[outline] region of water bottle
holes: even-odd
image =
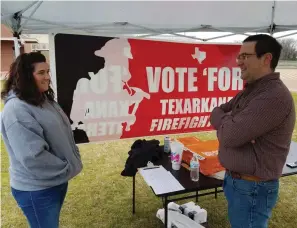
[[[190,162],[190,174],[191,180],[196,182],[199,181],[199,161],[198,156],[194,154]]]
[[[170,137],[169,136],[165,136],[164,139],[164,151],[165,153],[169,153],[170,151]]]

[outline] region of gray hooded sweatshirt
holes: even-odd
[[[82,169],[82,163],[78,148],[75,144],[72,131],[69,120],[61,108],[56,102],[53,103],[46,101],[41,108],[27,103],[21,100],[11,91],[5,101],[4,108],[2,112],[1,127],[3,139],[9,156],[10,164],[9,170],[10,176],[10,186],[18,190],[27,191],[41,190],[62,184],[79,174]]]

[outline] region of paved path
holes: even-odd
[[[277,69],[276,71],[280,72],[280,75],[282,80],[289,89],[291,91],[297,92],[297,68],[295,69]]]

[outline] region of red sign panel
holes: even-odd
[[[71,121],[77,142],[97,141],[156,135],[188,133],[211,130],[209,115],[213,108],[229,100],[239,91],[243,89],[243,83],[240,70],[236,63],[236,57],[239,51],[240,45],[183,43],[120,38],[113,38],[59,34],[55,38],[55,51],[58,97],[59,102]]]

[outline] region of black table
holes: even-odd
[[[190,171],[185,168],[181,166],[181,169],[176,171],[172,169],[171,161],[169,155],[165,154],[162,160],[154,163],[156,165],[161,165],[167,170],[171,172],[172,174],[180,183],[185,189],[184,190],[172,192],[164,194],[157,194],[153,193],[158,197],[162,197],[165,211],[165,227],[167,227],[168,217],[167,213],[168,209],[167,207],[168,203],[185,199],[196,198],[196,202],[198,201],[198,197],[208,195],[214,194],[217,199],[217,194],[223,192],[223,190],[218,190],[218,188],[222,187],[223,181],[208,177],[200,173],[199,182],[193,182],[190,177]],[[135,212],[135,176],[133,176],[133,215]],[[173,198],[168,199],[170,197],[179,195],[181,194],[190,193],[193,192],[196,194],[183,197]],[[205,190],[209,190],[214,188],[214,191],[209,192],[200,194],[199,191]],[[201,224],[206,227],[207,227],[207,224]],[[152,190],[154,193],[153,189]]]
[[[217,199],[217,194],[223,192],[223,189],[217,189],[223,186],[223,180],[219,180],[214,178],[205,176],[200,173],[199,182],[193,182],[190,177],[190,172],[185,168],[181,166],[181,169],[177,171],[172,169],[172,167],[169,154],[168,156],[166,153],[162,160],[154,163],[156,165],[161,165],[167,170],[171,172],[172,174],[180,183],[185,189],[181,191],[177,191],[164,194],[154,194],[158,197],[164,198],[163,202],[165,211],[165,227],[167,228],[168,217],[167,213],[169,208],[167,207],[168,203],[185,199],[196,198],[197,203],[199,196],[204,196],[214,194]],[[286,162],[293,162],[297,161],[297,142],[292,142],[288,157]],[[284,165],[282,177],[297,174],[297,168],[291,168]],[[133,197],[132,201],[133,205],[133,214],[135,214],[135,176],[133,176]],[[184,197],[172,198],[169,199],[169,197],[177,196],[181,194],[192,193],[195,192],[195,194]],[[205,193],[199,193],[199,191],[206,190],[210,190],[213,189],[215,190]],[[200,224],[207,228],[209,226],[206,224]]]

